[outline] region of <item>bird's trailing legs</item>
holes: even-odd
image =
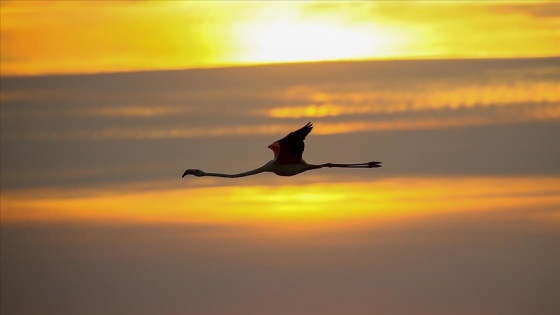
[[[373,168],[382,167],[381,162],[376,161],[372,161],[372,162],[363,163],[345,164],[328,163],[320,165],[322,167],[327,167],[332,168],[330,167],[349,168]]]

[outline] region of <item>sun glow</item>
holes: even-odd
[[[393,56],[396,52],[394,44],[402,35],[398,36],[374,24],[362,25],[346,25],[335,21],[317,20],[299,20],[292,18],[286,18],[281,20],[269,21],[261,21],[241,27],[239,34],[242,39],[245,53],[240,56],[241,61],[248,62],[283,62],[358,59]]]

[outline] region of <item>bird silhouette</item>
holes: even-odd
[[[271,172],[280,176],[291,176],[299,174],[303,172],[327,167],[330,168],[334,167],[341,168],[373,168],[382,167],[380,162],[376,161],[364,163],[346,164],[329,163],[321,164],[309,164],[303,160],[304,145],[304,141],[307,135],[312,131],[313,125],[309,122],[303,127],[295,131],[290,133],[285,137],[275,142],[268,146],[274,153],[274,159],[262,166],[256,169],[241,173],[235,174],[209,173],[198,169],[188,169],[183,173],[182,177],[189,175],[193,175],[198,177],[207,176],[230,178],[235,178],[249,176],[265,172]]]

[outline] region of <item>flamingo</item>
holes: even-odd
[[[365,163],[345,164],[330,163],[320,164],[309,164],[302,159],[304,148],[304,141],[307,135],[312,131],[313,125],[309,122],[303,127],[295,131],[290,133],[285,137],[275,142],[268,146],[274,153],[274,159],[262,166],[256,169],[241,173],[235,174],[209,173],[198,169],[188,169],[183,173],[182,178],[188,175],[193,175],[198,177],[207,176],[230,178],[236,178],[254,175],[265,172],[271,172],[280,176],[291,176],[299,174],[303,172],[327,167],[330,168],[334,167],[343,168],[373,168],[382,167],[381,162],[375,161]]]

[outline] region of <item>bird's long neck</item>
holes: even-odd
[[[245,172],[234,174],[213,173],[211,173],[205,172],[203,176],[221,177],[226,178],[236,178],[254,175],[257,174],[264,172],[271,171],[270,166],[269,167],[270,162],[263,166],[256,169]]]

